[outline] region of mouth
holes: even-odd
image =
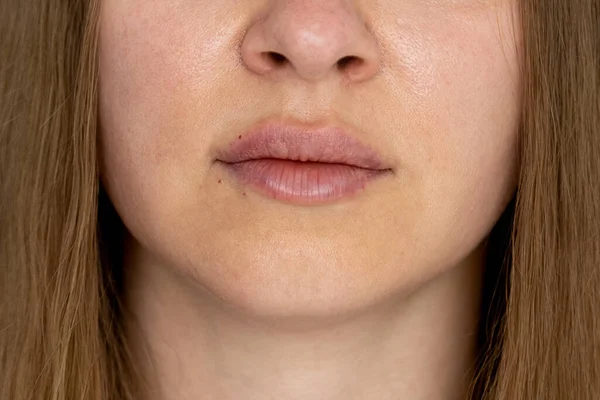
[[[313,129],[287,124],[268,124],[259,127],[237,137],[232,143],[217,152],[217,162],[223,166],[238,183],[251,188],[259,194],[279,201],[300,205],[310,205],[332,203],[355,195],[362,191],[374,180],[391,173],[391,167],[385,164],[375,150],[357,140],[340,128],[328,127]]]

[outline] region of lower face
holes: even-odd
[[[261,315],[330,314],[357,309],[414,288],[472,260],[514,193],[516,182],[516,144],[519,115],[518,32],[513,30],[514,10],[510,1],[459,0],[383,0],[307,2],[300,0],[177,0],[160,2],[149,0],[101,0],[99,105],[102,183],[143,259],[203,287],[237,307]],[[235,176],[217,160],[219,151],[257,122],[269,119],[292,121],[320,121],[352,127],[356,139],[368,144],[390,167],[389,172],[369,181],[360,191],[321,203],[309,204],[269,195]],[[380,55],[377,73],[358,81],[344,80],[334,67],[326,74],[311,76],[308,70],[295,70],[293,65],[269,72],[252,70],[241,55],[246,32],[258,29],[266,37],[302,38],[302,33],[335,37],[346,29],[370,25],[369,42]],[[283,48],[303,61],[302,42],[290,41]],[[324,43],[314,48],[325,56],[336,50]],[[267,19],[272,25],[259,28]]]

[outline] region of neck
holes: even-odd
[[[172,270],[150,260],[128,257],[126,304],[136,317],[129,325],[129,338],[134,347],[134,355],[147,381],[154,383],[141,398],[154,400],[229,399],[276,399],[381,400],[421,399],[450,400],[464,399],[472,376],[476,358],[483,252],[479,250],[459,266],[412,290],[402,293],[349,315],[330,317],[260,318],[241,311],[203,289],[200,285],[175,274]]]

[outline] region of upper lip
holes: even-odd
[[[390,169],[374,149],[363,143],[340,127],[330,125],[317,127],[309,127],[298,124],[275,122],[261,124],[239,135],[231,142],[217,151],[217,160],[228,163],[237,163],[257,159],[279,159],[312,162],[344,164],[367,169],[380,170]]]

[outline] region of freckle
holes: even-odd
[[[220,179],[219,178],[218,183],[222,183],[222,180]]]
[[[243,192],[243,196],[246,196],[246,194],[247,193]]]
[[[239,134],[238,139],[242,139],[242,135],[240,135]]]

